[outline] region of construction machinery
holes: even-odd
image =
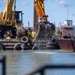
[[[16,11],[16,0],[6,0],[6,5],[4,10],[1,14],[0,12],[0,50],[3,49],[15,49],[19,50],[24,49],[32,49],[32,43],[31,39],[32,35],[31,36],[32,32],[32,31],[29,30],[31,29],[25,29],[23,26],[23,15],[22,11]]]
[[[0,14],[0,36],[1,38],[4,38],[9,35],[11,38],[16,38],[17,35],[17,33],[18,32],[17,29],[18,27],[22,27],[22,15],[23,14],[22,11],[16,11],[16,6],[15,6],[15,3],[16,1],[13,0],[6,0],[6,5],[4,11]],[[14,4],[14,5],[13,4]],[[13,7],[14,6],[14,7]],[[21,17],[21,18],[20,17]]]
[[[36,13],[38,13],[34,15],[37,16],[38,16],[38,17],[38,18],[35,18],[34,17],[34,22],[35,26],[34,24],[34,29],[36,32],[36,39],[34,40],[50,40],[51,39],[53,34],[55,30],[55,25],[54,24],[49,22],[48,19],[48,15],[46,15],[44,5],[44,0],[34,0],[34,7]],[[38,19],[39,18],[40,19],[40,22],[36,21],[35,21],[35,20],[39,20]],[[38,22],[36,23],[35,23],[35,22]]]

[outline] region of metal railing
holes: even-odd
[[[62,64],[60,65],[45,65],[35,70],[30,72],[31,73],[24,74],[27,75],[33,75],[39,73],[41,75],[45,75],[45,70],[52,69],[75,69],[75,64],[71,64],[67,65]]]
[[[6,57],[4,55],[1,59],[0,57],[0,62],[2,65],[2,70],[1,68],[2,72],[2,75],[6,75]]]

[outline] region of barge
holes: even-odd
[[[16,39],[0,39],[0,50],[30,50],[34,47],[34,43],[33,43],[29,40],[26,42],[22,40]]]

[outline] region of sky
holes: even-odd
[[[75,16],[74,17],[75,13],[75,0],[46,0],[44,1],[45,5],[45,11],[48,16],[48,20],[50,23],[54,23],[55,22],[56,27],[59,27],[60,25],[60,21],[62,25],[63,24],[65,19],[66,21],[68,19],[69,20],[73,20],[75,25],[75,19],[73,19]],[[23,21],[24,27],[27,27],[28,25],[28,21],[30,23],[30,27],[34,26],[33,25],[33,21],[34,15],[33,17],[34,12],[33,7],[34,9],[34,0],[16,0],[16,10],[21,11],[24,13],[23,16]],[[6,0],[0,0],[0,12],[3,12],[4,8],[5,8]]]

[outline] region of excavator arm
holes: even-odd
[[[34,3],[37,14],[40,19],[40,21],[47,21],[47,19],[48,15],[45,14],[45,9],[44,4],[44,0],[34,0]]]
[[[36,41],[37,39],[42,40],[50,40],[51,39],[55,29],[55,25],[54,24],[49,22],[47,18],[48,17],[45,12],[44,4],[44,0],[34,0],[34,6],[38,16],[39,19],[40,17],[40,22],[38,24],[34,23],[37,24],[33,26],[35,26],[36,36]],[[34,16],[35,16],[35,15],[34,14]]]
[[[44,16],[42,15],[45,15],[44,4],[44,0],[34,0],[35,8],[37,12],[37,13],[40,18]]]

